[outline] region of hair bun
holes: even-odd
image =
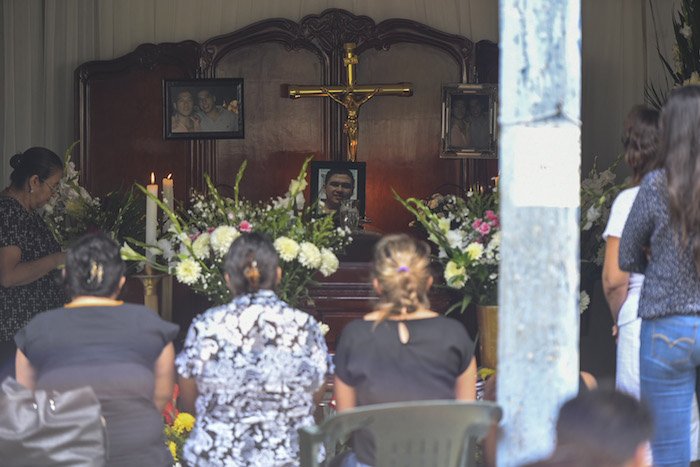
[[[10,159],[10,164],[11,168],[16,169],[21,164],[22,160],[22,156],[23,154],[21,152],[16,154]]]

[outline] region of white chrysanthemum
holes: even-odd
[[[325,247],[321,249],[321,262],[320,271],[326,278],[335,272],[336,272],[339,266],[339,261],[335,254],[329,249]]]
[[[311,269],[318,269],[321,265],[322,259],[320,250],[312,243],[308,242],[304,242],[300,245],[299,254],[299,262],[304,266]]]
[[[285,236],[282,236],[277,238],[274,242],[274,246],[280,257],[283,261],[290,262],[296,258],[299,252],[300,248],[299,244],[295,241]]]
[[[322,334],[325,336],[330,330],[330,328],[328,324],[324,323],[319,323],[319,325],[321,329]]]
[[[201,267],[198,262],[191,258],[186,258],[177,265],[175,273],[177,278],[180,282],[190,286],[194,284],[198,281],[201,276]]]
[[[463,287],[468,279],[465,268],[457,265],[454,261],[449,261],[445,268],[444,276],[450,287],[459,289]],[[455,278],[453,282],[449,281]]]
[[[231,245],[236,238],[240,236],[240,232],[235,228],[231,226],[220,226],[211,233],[210,242],[212,250],[214,250],[217,256],[222,257],[227,253]]]
[[[484,251],[483,245],[477,242],[471,242],[467,247],[465,251],[469,256],[472,260],[476,260],[480,258]]]
[[[209,247],[210,243],[210,234],[205,232],[198,236],[192,244],[192,248],[195,255],[198,259],[207,259],[210,255],[210,251]]]
[[[458,230],[450,230],[444,235],[447,241],[451,248],[456,249],[461,247],[463,240],[463,235],[462,231]]]

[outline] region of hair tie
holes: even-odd
[[[253,289],[257,289],[258,285],[259,285],[260,273],[257,267],[257,261],[253,260],[250,265],[244,269],[244,276],[248,281],[250,285]]]
[[[409,272],[409,268],[406,266],[402,266],[397,269],[398,273],[405,272]]]
[[[98,285],[102,284],[103,276],[104,272],[102,263],[96,263],[95,261],[91,261],[90,272],[90,277],[86,280],[87,284],[91,284],[92,282],[96,280]]]

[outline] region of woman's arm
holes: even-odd
[[[475,358],[473,357],[468,367],[457,379],[455,389],[455,397],[457,400],[470,401],[474,401],[476,398],[476,382],[477,366]]]
[[[619,247],[620,240],[618,237],[608,236],[602,278],[604,294],[612,315],[613,323],[617,324],[619,312],[627,296],[630,274],[621,270],[618,265]]]
[[[180,392],[180,406],[182,411],[192,414],[195,414],[195,405],[198,395],[198,390],[194,379],[179,377],[178,381]]]
[[[334,380],[335,399],[336,405],[336,410],[339,412],[351,409],[356,407],[356,393],[354,388],[343,382],[337,375]]]
[[[36,385],[36,371],[27,358],[19,348],[16,354],[16,359],[15,363],[16,369],[16,380],[25,387],[33,391]]]
[[[13,245],[0,248],[0,286],[7,288],[9,287],[26,285],[36,281],[65,262],[65,253],[61,252],[48,255],[37,260],[25,262],[21,262],[21,249],[17,246]]]
[[[173,344],[169,343],[164,348],[154,365],[155,386],[153,400],[159,412],[163,411],[167,403],[171,401],[174,387],[175,370],[174,369],[174,360],[175,354]]]

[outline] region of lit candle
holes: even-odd
[[[145,243],[149,245],[155,245],[156,243],[157,209],[156,202],[151,197],[147,197],[146,202],[146,232]],[[155,175],[152,171],[151,176],[151,183],[147,187],[148,192],[157,198],[158,196],[158,186],[155,182]],[[147,250],[146,255],[149,260],[153,260],[153,254]]]
[[[166,206],[172,211],[174,211],[174,183],[172,177],[172,172],[167,177],[162,179],[163,187],[163,201]],[[171,222],[167,213],[164,213],[163,217],[164,221],[164,231],[169,228]]]

